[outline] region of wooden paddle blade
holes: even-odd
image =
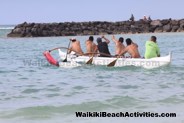
[[[63,61],[63,62],[67,62],[67,58],[66,57]]]
[[[119,58],[116,59],[107,65],[107,67],[113,67],[118,59]]]
[[[88,64],[92,64],[93,60],[93,57],[92,57],[85,63]]]

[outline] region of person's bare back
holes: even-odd
[[[134,43],[133,43],[131,39],[127,39],[129,40],[126,40],[127,44],[127,46],[121,53],[121,55],[123,55],[128,52],[131,56],[133,58],[140,58],[141,57],[138,50],[138,45]]]
[[[124,40],[121,36],[118,41],[117,39],[116,41],[115,36],[113,36],[112,39],[114,41],[115,45],[115,55],[120,55],[123,50],[125,47],[123,43]]]
[[[75,39],[76,40],[71,40],[72,42],[70,49],[70,52],[73,51],[80,55],[83,55],[83,52],[81,48],[80,42]]]
[[[120,55],[120,54],[123,50],[125,47],[121,42],[118,42],[114,45],[116,45],[116,49],[115,53],[116,55]]]
[[[97,52],[97,45],[94,43],[88,40],[86,42],[86,47],[87,53],[93,52]]]
[[[94,56],[93,52],[94,53],[97,53],[98,50],[97,45],[92,41],[94,40],[93,36],[88,37],[90,38],[84,43],[86,43],[86,47],[87,53],[93,53],[90,55]]]
[[[130,45],[125,48],[125,52],[126,51],[130,54],[132,58],[140,58],[140,56],[137,45],[133,44]]]

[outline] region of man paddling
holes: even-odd
[[[83,52],[81,48],[80,42],[75,39],[77,38],[71,38],[70,41],[72,42],[70,48],[69,47],[69,52],[70,54],[72,50],[73,51],[80,55],[83,55]]]
[[[125,53],[129,53],[132,59],[133,58],[140,58],[140,55],[138,49],[138,45],[135,43],[129,38],[127,38],[126,41],[127,45],[123,51],[122,50],[121,55],[124,55]]]
[[[156,42],[157,39],[156,36],[151,36],[150,40],[146,42],[145,48],[146,47],[145,55],[145,59],[153,58],[156,57],[160,57],[160,50]]]
[[[97,40],[98,45],[97,45],[99,53],[103,53],[105,54],[100,54],[100,57],[108,57],[109,54],[110,57],[110,52],[109,51],[108,44],[111,42],[104,36],[100,37],[102,38],[98,37]],[[105,39],[105,42],[102,42],[102,39]],[[106,54],[107,54],[107,55],[103,55]]]
[[[92,41],[94,40],[93,36],[90,36],[88,40],[86,42],[86,47],[87,53],[93,53],[91,52],[97,53],[98,47],[97,49],[97,45]]]
[[[113,34],[112,39],[114,41],[115,45],[115,54],[116,56],[120,55],[120,54],[123,50],[125,47],[123,43],[124,42],[124,38],[122,37],[119,38],[119,40],[115,39],[115,37]]]

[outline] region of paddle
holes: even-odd
[[[48,50],[49,52],[59,49],[65,49],[70,50],[68,48],[64,47],[58,47],[50,50]]]
[[[93,52],[90,52],[82,54],[84,55],[84,56],[92,54],[94,55],[95,54],[99,54],[109,57],[115,57],[115,56],[104,53],[99,53]],[[70,50],[69,48],[65,47],[56,47],[58,48],[54,48],[50,50],[47,51],[51,52],[58,49],[65,49]],[[80,54],[76,52],[78,55],[78,56],[82,56]],[[72,51],[73,50],[71,50],[71,51]]]
[[[93,56],[85,63],[88,64],[92,64],[93,60]]]
[[[111,57],[113,56],[105,53],[98,53],[94,52],[90,52],[85,54],[93,54],[91,58],[85,63],[88,64],[92,64],[94,56],[94,54],[100,54],[106,56]]]
[[[115,66],[116,63],[119,57],[117,58],[113,61],[108,64],[107,67],[111,67]]]
[[[67,50],[66,57],[63,61],[63,62],[67,62],[68,49],[69,49],[71,41],[70,40],[68,46]]]
[[[100,54],[108,57],[113,57],[115,56],[104,53],[100,53],[92,52],[88,52],[83,54],[84,56],[94,54],[92,55],[96,54]]]

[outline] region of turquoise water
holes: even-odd
[[[0,25],[0,38],[5,37],[6,37],[6,36],[11,30],[12,29],[16,26],[13,25]]]
[[[168,33],[156,34],[161,51],[162,56],[167,55],[171,50],[173,53],[172,62],[170,66],[149,70],[137,67],[110,68],[93,66],[85,66],[67,69],[68,68],[59,68],[49,65],[42,54],[46,50],[61,46],[67,46],[69,37],[57,37],[35,38],[6,38],[5,34],[5,30],[0,30],[1,37],[0,40],[0,123],[60,123],[64,122],[79,123],[99,122],[106,123],[116,122],[120,123],[125,122],[131,122],[135,123],[140,122],[150,122],[171,123],[175,122],[180,123],[184,122],[184,69],[184,33]],[[177,118],[75,118],[75,111],[81,111],[85,112],[90,111],[103,111],[115,113],[120,111],[137,112],[177,113]],[[133,35],[121,35],[125,38],[131,37],[138,45],[142,56],[144,52],[144,45],[146,41],[152,34],[137,34]],[[81,42],[82,47],[85,52],[84,42],[89,36],[79,36],[77,37]],[[114,43],[110,42],[110,50],[113,55],[114,49]],[[53,56],[57,59],[59,54],[55,51],[52,52]],[[120,35],[116,35],[117,39]]]

